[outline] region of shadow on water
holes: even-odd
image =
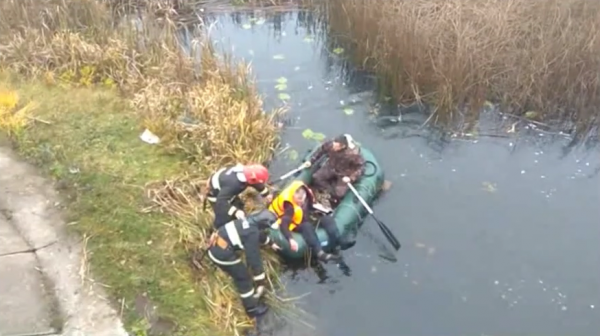
[[[295,295],[310,293],[297,304],[316,317],[316,331],[304,326],[285,331],[281,335],[505,335],[593,335],[600,331],[600,248],[597,240],[600,235],[600,156],[597,146],[573,146],[567,153],[563,150],[570,141],[566,134],[545,131],[533,124],[511,134],[515,120],[490,109],[483,114],[479,134],[461,137],[425,127],[427,116],[417,112],[420,108],[389,106],[376,100],[372,89],[376,83],[368,74],[357,71],[343,62],[344,50],[323,47],[328,41],[319,31],[322,24],[307,12],[260,13],[216,16],[213,34],[220,48],[251,63],[267,108],[288,104],[290,125],[283,134],[284,142],[292,147],[275,162],[275,171],[284,172],[297,163],[298,155],[315,146],[314,134],[329,136],[350,132],[359,142],[373,150],[386,170],[386,176],[393,186],[374,206],[375,213],[397,234],[403,244],[394,264],[378,258],[385,243],[375,223],[367,218],[356,246],[344,254],[353,276],[347,277],[333,265],[324,266],[329,277],[323,282],[313,269],[288,272],[287,289]]]

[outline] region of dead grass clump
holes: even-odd
[[[355,61],[378,73],[385,83],[385,89],[400,102],[424,101],[434,108],[436,122],[475,121],[486,100],[500,103],[504,111],[522,115],[529,111],[536,111],[541,119],[570,119],[589,126],[597,120],[596,107],[600,101],[600,2],[591,0],[390,0],[374,6],[372,1],[360,0],[334,0],[327,3],[330,28],[351,44]]]
[[[47,85],[95,87],[100,86],[119,91],[128,100],[140,123],[140,133],[145,127],[160,137],[164,149],[191,164],[192,169],[185,177],[165,176],[166,181],[149,184],[147,196],[155,203],[153,209],[172,216],[163,229],[169,231],[160,236],[179,238],[160,242],[167,252],[182,249],[194,250],[203,243],[212,225],[212,214],[201,210],[202,203],[198,193],[207,174],[218,166],[240,162],[264,162],[270,158],[277,143],[277,129],[273,120],[281,111],[263,112],[261,100],[254,88],[248,68],[216,53],[203,33],[205,28],[200,22],[192,40],[185,49],[178,39],[177,26],[172,15],[177,9],[165,1],[145,1],[146,6],[134,16],[115,17],[113,13],[126,13],[118,5],[129,1],[59,0],[8,0],[0,2],[0,66],[2,70],[44,80]],[[199,287],[203,289],[206,312],[198,312],[199,317],[209,315],[212,325],[203,327],[231,332],[248,326],[249,322],[239,304],[239,297],[229,285],[229,279],[221,272],[208,272],[200,280]],[[10,131],[14,129],[15,104],[4,100],[0,104],[0,128]],[[271,256],[267,263],[270,280],[276,281],[277,260]],[[134,175],[133,180],[143,181],[146,174],[141,163],[127,174]],[[136,274],[123,274],[114,289],[134,283],[129,280],[139,278]],[[97,254],[115,255],[110,245],[100,245]],[[137,188],[135,192],[122,198],[144,201]],[[173,302],[175,296],[165,295],[164,300],[175,308],[184,305]],[[139,242],[130,245],[147,248],[147,242],[140,234]],[[122,221],[123,229],[128,229],[129,217]],[[179,326],[184,330],[199,331],[188,326]],[[168,311],[176,320],[178,311]],[[25,128],[20,117],[18,127]],[[108,265],[101,265],[98,269],[109,269]],[[154,298],[160,309],[160,298]],[[139,236],[133,233],[126,236],[135,238]],[[99,135],[110,137],[115,134]]]

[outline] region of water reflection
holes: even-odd
[[[346,277],[334,266],[327,266],[329,277],[323,285],[312,270],[302,272],[288,281],[288,290],[298,295],[310,292],[298,305],[316,316],[317,333],[329,335],[517,335],[532,334],[555,335],[591,335],[600,330],[600,271],[600,249],[596,241],[600,235],[600,177],[600,156],[596,146],[573,146],[569,152],[562,151],[571,139],[567,135],[543,132],[534,125],[515,133],[510,132],[514,120],[491,109],[483,114],[479,134],[461,138],[425,127],[427,115],[414,113],[415,107],[386,106],[371,91],[376,82],[369,75],[351,68],[343,62],[344,51],[334,52],[330,41],[318,33],[319,20],[305,12],[280,12],[279,13],[241,14],[218,16],[213,34],[222,48],[251,63],[267,107],[288,105],[293,123],[285,132],[284,140],[300,154],[315,144],[301,135],[306,128],[330,136],[348,131],[378,155],[393,186],[374,207],[377,215],[400,236],[404,246],[398,254],[398,263],[390,263],[379,258],[382,239],[374,223],[367,219],[358,243],[346,256],[353,272],[353,277]],[[282,158],[277,164],[281,172],[292,165]],[[304,327],[293,331],[298,334],[315,334]]]

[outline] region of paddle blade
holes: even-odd
[[[396,251],[400,249],[401,245],[395,236],[387,226],[383,223],[373,216],[379,227],[386,238],[394,248]]]

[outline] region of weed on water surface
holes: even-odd
[[[247,66],[217,55],[199,23],[192,42],[192,59],[183,53],[177,37],[176,9],[171,1],[147,1],[136,17],[119,17],[129,2],[107,1],[12,0],[0,2],[0,68],[0,130],[10,135],[21,153],[44,168],[58,181],[57,185],[69,200],[68,213],[72,229],[88,238],[92,274],[109,289],[115,300],[124,300],[122,305],[128,328],[138,333],[158,334],[158,321],[174,326],[167,333],[180,335],[231,334],[252,326],[240,306],[238,296],[225,275],[207,266],[200,277],[189,268],[190,253],[204,246],[213,215],[201,209],[201,194],[207,174],[225,164],[269,161],[277,142],[278,129],[274,120],[282,111],[264,111]],[[266,254],[270,280],[277,286],[277,259]],[[139,138],[145,129],[156,136],[160,142],[152,146]],[[156,317],[139,307],[140,297],[156,308]],[[174,3],[183,8],[185,1]]]

